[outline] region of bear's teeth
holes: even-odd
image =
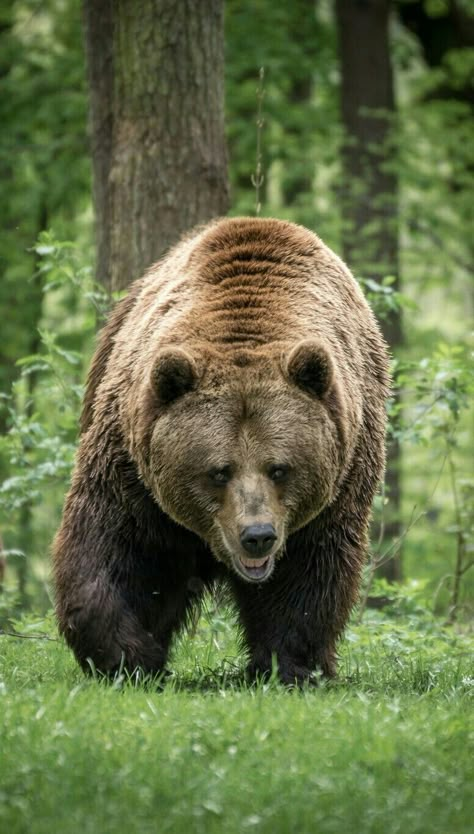
[[[248,568],[259,568],[264,566],[268,561],[269,557],[265,557],[260,559],[252,559],[244,557],[240,557],[240,560],[243,565]]]

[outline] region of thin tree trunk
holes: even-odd
[[[303,151],[308,149],[303,147],[299,159],[290,161],[283,176],[282,189],[284,206],[294,206],[298,204],[302,196],[311,194],[312,190],[313,171],[308,166],[308,161]],[[303,113],[308,110],[312,92],[312,78],[308,77],[294,79],[288,97],[291,105],[301,107]],[[295,128],[289,128],[286,133],[296,135]]]
[[[247,68],[236,77],[234,82],[237,86],[242,87],[250,82],[254,84],[255,96],[253,100],[246,100],[234,109],[232,113],[233,120],[246,125],[248,132],[247,139],[250,143],[252,148],[251,152],[243,155],[239,148],[239,136],[233,145],[232,135],[228,138],[230,156],[233,161],[231,168],[232,180],[231,187],[233,204],[238,203],[244,198],[249,205],[248,212],[252,213],[255,209],[256,197],[255,181],[257,161],[256,163],[258,120],[258,98],[259,88],[265,90],[265,77],[260,79],[260,71],[266,68],[254,66]],[[262,110],[263,124],[261,128],[262,162],[262,173],[263,179],[259,188],[259,195],[261,206],[265,208],[267,197],[269,173],[270,167],[266,145],[266,126],[265,97],[262,99]],[[242,160],[246,164],[242,168]]]
[[[3,591],[3,584],[5,575],[6,565],[6,561],[3,550],[4,552],[3,541],[0,534],[0,595]]]
[[[399,285],[398,231],[397,224],[397,179],[388,142],[392,116],[395,112],[394,90],[389,43],[390,0],[336,0],[336,15],[340,48],[342,117],[347,136],[344,152],[345,188],[343,195],[343,210],[345,227],[343,245],[345,258],[360,276],[379,281],[388,274],[396,278],[395,287]],[[386,484],[390,508],[384,526],[386,539],[397,540],[401,533],[400,506],[400,446],[395,442],[388,447]],[[402,342],[401,316],[397,311],[381,322],[384,334],[392,350],[396,350]],[[380,569],[379,574],[391,580],[401,579],[401,556],[399,548],[396,555]]]
[[[84,0],[85,37],[90,87],[90,102],[95,205],[97,220],[97,275],[110,291],[122,289],[165,252],[186,229],[226,212],[228,205],[227,163],[224,135],[223,0],[184,0],[178,3],[171,0]]]

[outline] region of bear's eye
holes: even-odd
[[[208,473],[208,475],[213,484],[217,486],[225,486],[230,480],[232,476],[231,469],[229,465],[224,467],[211,469]]]
[[[287,479],[289,472],[289,467],[285,464],[276,464],[269,467],[268,473],[268,477],[274,482],[279,483],[283,482]]]

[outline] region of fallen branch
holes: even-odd
[[[5,636],[24,639],[32,639],[45,640],[53,642],[59,642],[59,638],[54,638],[44,633],[38,633],[28,634],[16,632],[7,631],[3,629],[0,629],[0,636]]]

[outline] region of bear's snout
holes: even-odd
[[[277,534],[273,524],[257,524],[246,526],[241,533],[240,537],[240,541],[244,549],[255,559],[259,559],[270,552],[277,538]]]

